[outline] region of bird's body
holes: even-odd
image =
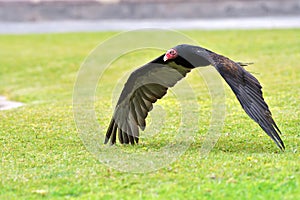
[[[144,130],[146,126],[145,119],[153,107],[153,103],[162,98],[167,93],[167,89],[175,85],[180,80],[185,77],[188,72],[197,67],[213,65],[216,69],[229,85],[247,114],[272,138],[282,151],[285,147],[279,135],[280,131],[273,119],[270,111],[262,96],[261,86],[257,79],[243,68],[243,64],[235,62],[223,56],[201,47],[182,44],[171,49],[165,54],[139,68],[132,73],[125,84],[122,92],[118,101],[112,118],[106,134],[105,143],[110,140],[110,144],[116,144],[117,131],[120,143],[131,144],[139,143],[139,129]]]

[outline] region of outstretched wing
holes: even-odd
[[[279,135],[281,133],[275,122],[272,117],[271,113],[266,103],[263,98],[261,89],[262,87],[257,79],[247,71],[238,64],[223,56],[211,52],[210,54],[212,57],[213,62],[212,63],[214,66],[229,85],[239,101],[241,105],[245,111],[254,121],[258,123],[263,130],[271,137],[280,149],[285,149],[284,144]]]
[[[146,122],[145,120],[149,112],[153,107],[153,103],[162,98],[167,92],[168,88],[172,87],[190,71],[192,67],[187,61],[178,59],[174,61],[163,62],[163,55],[153,61],[134,71],[125,84],[122,92],[118,101],[105,138],[105,145],[110,140],[111,145],[116,143],[117,132],[120,143],[130,144],[138,143],[139,137],[139,128],[144,130],[146,126]],[[183,67],[181,61],[185,65],[191,68]]]

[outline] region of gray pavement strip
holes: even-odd
[[[8,110],[10,109],[19,107],[23,105],[24,104],[20,102],[10,101],[7,100],[6,97],[2,96],[0,96],[0,111],[3,110]]]
[[[0,34],[20,34],[43,33],[53,33],[76,32],[114,31],[124,31],[147,28],[157,28],[183,30],[190,29],[211,30],[234,29],[269,29],[300,28],[300,15],[298,16],[268,17],[235,18],[209,19],[180,19],[166,20],[162,19],[152,20],[113,20],[91,21],[58,21],[36,22],[0,22]]]

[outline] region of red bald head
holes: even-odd
[[[165,62],[168,60],[176,58],[178,55],[177,51],[175,49],[171,49],[167,51],[163,59]]]

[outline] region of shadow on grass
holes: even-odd
[[[229,140],[223,139],[221,138],[212,150],[212,152],[216,153],[216,152],[237,153],[250,153],[248,154],[255,153],[271,153],[269,154],[276,153],[284,153],[279,149],[271,142],[267,144],[262,142],[263,141],[255,141],[235,140]],[[190,149],[197,151],[197,149],[201,148],[202,144],[202,142],[198,143],[193,143],[190,147]]]
[[[248,154],[255,153],[266,153],[270,154],[279,153],[284,153],[273,144],[271,140],[269,143],[265,143],[262,141],[246,141],[242,140],[222,139],[221,137],[219,141],[218,141],[213,149],[211,149],[211,152],[215,153],[219,152],[234,153],[250,153]],[[129,146],[126,145],[121,148],[125,149],[128,148],[127,151],[142,150],[157,151],[167,145],[171,145],[173,147],[185,145],[190,145],[187,149],[187,151],[200,153],[201,148],[203,144],[203,139],[192,142],[191,144],[187,144],[186,142],[168,143],[170,142],[167,140],[153,141],[153,140],[149,142],[146,141],[134,146],[128,145]],[[127,147],[130,146],[129,148]]]

